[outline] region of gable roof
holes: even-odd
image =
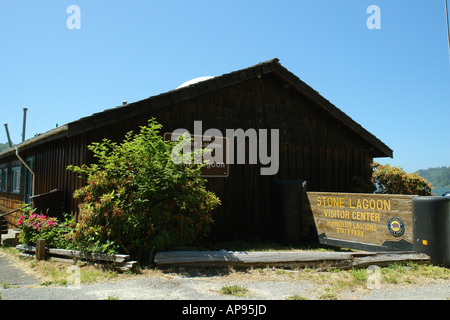
[[[136,116],[149,111],[160,109],[178,102],[184,101],[197,96],[222,88],[229,86],[267,74],[274,74],[300,92],[333,117],[362,138],[374,147],[374,157],[393,157],[393,151],[375,136],[366,130],[329,101],[323,97],[316,91],[280,64],[279,59],[275,58],[255,65],[250,67],[215,77],[205,79],[187,86],[182,86],[176,89],[132,103],[105,110],[69,123],[60,131],[58,135],[49,135],[50,131],[41,135],[21,143],[16,147],[26,146],[37,143],[40,141],[60,137],[62,133],[70,137],[100,127],[118,122],[126,118]],[[10,149],[0,154],[0,157],[12,150]]]

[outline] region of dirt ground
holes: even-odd
[[[355,286],[346,286],[345,282],[349,279],[344,279],[340,273],[297,270],[286,270],[269,268],[246,270],[225,269],[221,270],[191,270],[187,269],[167,270],[143,270],[141,274],[120,276],[111,280],[104,280],[96,283],[77,285],[75,282],[66,286],[41,286],[45,279],[19,260],[0,252],[0,296],[2,300],[103,300],[107,299],[122,300],[289,300],[293,299],[306,300],[450,300],[450,279],[427,279],[426,281],[396,284],[382,283],[377,286],[363,283]],[[245,291],[225,295],[223,288],[234,287]]]

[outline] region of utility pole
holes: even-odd
[[[6,122],[4,125],[5,127],[8,140],[9,145],[10,149],[13,145],[12,141],[11,140],[9,132],[8,125]]]
[[[446,18],[447,30],[447,34],[449,49],[449,60],[450,58],[450,29],[449,24],[448,9],[448,5],[447,0],[443,0],[445,1],[445,8]]]
[[[22,142],[25,141],[26,128],[26,124],[27,110],[28,110],[27,108],[23,108],[24,113],[23,118],[23,123],[22,138]]]

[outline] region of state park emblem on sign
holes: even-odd
[[[388,224],[388,228],[391,234],[395,237],[399,237],[403,235],[405,230],[404,225],[401,219],[397,218],[393,218],[389,220]]]

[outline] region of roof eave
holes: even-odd
[[[185,87],[179,88],[139,101],[125,105],[105,110],[72,122],[64,126],[65,135],[69,137],[107,125],[117,122],[129,117],[138,115],[146,111],[159,109],[172,104],[187,100],[194,97],[225,87],[260,76],[273,73],[291,85],[347,127],[360,136],[373,147],[373,151],[374,157],[393,157],[393,151],[380,140],[361,126],[329,101],[323,97],[316,91],[280,64],[279,59],[275,58],[255,65],[250,67],[225,74]],[[34,138],[20,144],[21,148],[40,141],[55,130],[55,128],[34,140]],[[0,155],[0,157],[13,151],[14,150],[7,150]]]
[[[68,125],[63,125],[56,128],[46,132],[42,134],[36,135],[36,136],[16,145],[14,145],[0,153],[0,159],[13,155],[15,152],[16,148],[23,151],[32,147],[35,147],[41,144],[58,139],[67,135]]]
[[[300,79],[294,74],[278,63],[274,63],[273,69],[274,73],[289,83],[295,88],[325,110],[334,117],[357,134],[374,147],[374,157],[393,157],[393,150],[391,149],[374,135],[368,131],[328,100],[323,97],[322,95]]]

